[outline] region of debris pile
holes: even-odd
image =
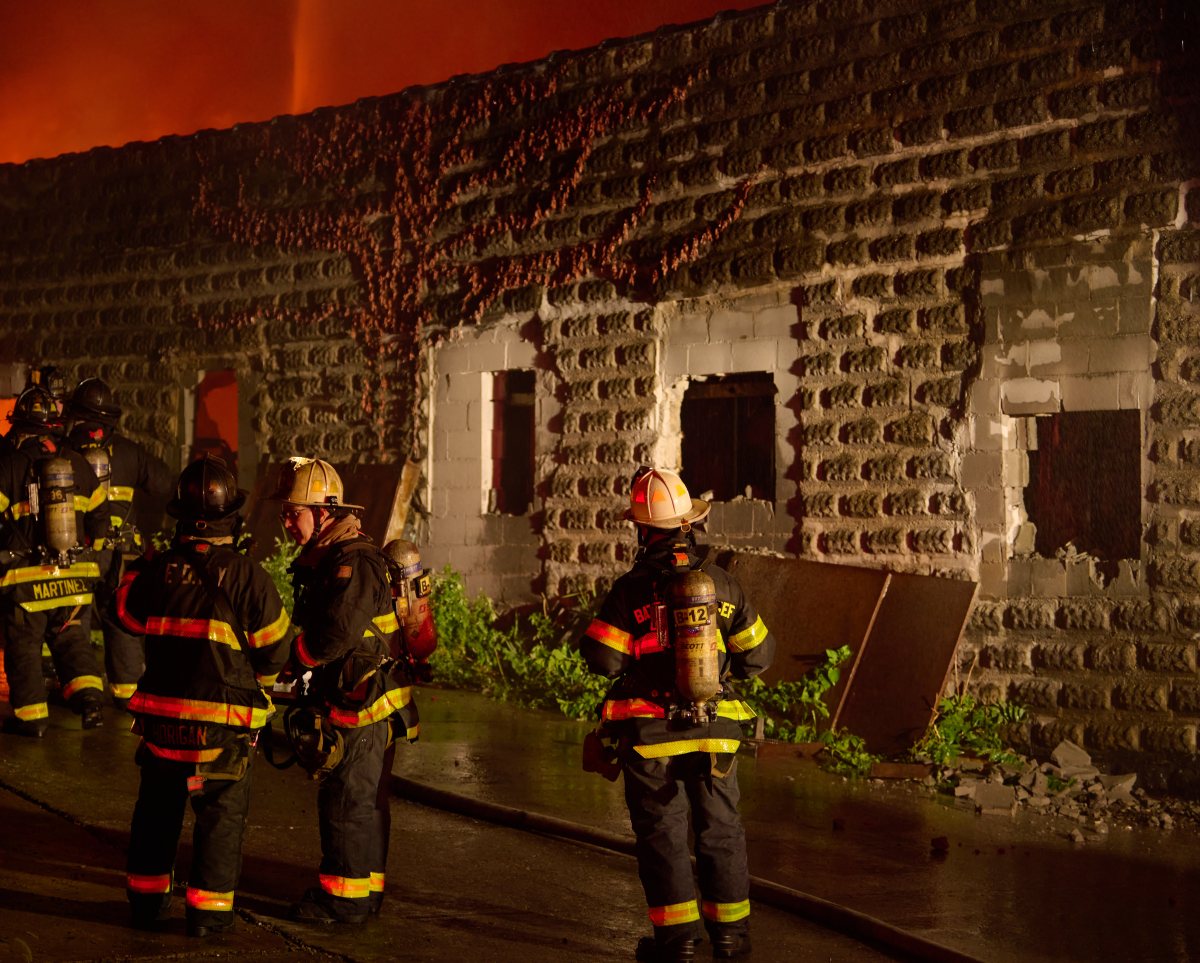
[[[1079,843],[1107,835],[1110,825],[1173,829],[1179,827],[1200,831],[1200,803],[1151,797],[1135,786],[1136,774],[1105,774],[1095,766],[1086,750],[1069,741],[1063,741],[1053,750],[1049,763],[1018,757],[1013,761],[995,762],[961,756],[953,765],[934,767],[921,783],[929,790],[950,794],[982,815],[1014,815],[1021,810],[1058,817],[1072,825],[1067,836]]]

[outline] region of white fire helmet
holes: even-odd
[[[337,508],[362,510],[363,506],[344,503],[344,489],[340,477],[332,465],[323,460],[296,456],[288,459],[282,467],[272,499],[287,503],[312,507]]]
[[[634,476],[630,497],[630,507],[625,514],[626,518],[638,524],[660,529],[689,528],[692,523],[703,521],[710,511],[710,505],[704,500],[692,497],[677,473],[668,469],[648,468],[642,467]]]

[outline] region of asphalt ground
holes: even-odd
[[[397,752],[388,898],[382,914],[364,927],[315,928],[286,921],[287,906],[314,882],[318,855],[314,785],[299,770],[276,771],[257,758],[237,908],[240,922],[230,934],[202,941],[185,936],[180,892],[174,917],[162,933],[144,934],[126,926],[123,865],[137,776],[126,718],[110,708],[105,728],[80,732],[76,718],[57,706],[43,741],[0,735],[0,960],[295,959],[307,956],[347,960],[630,960],[637,936],[650,932],[633,860],[621,851],[632,842],[619,785],[580,770],[580,745],[589,725],[493,703],[475,693],[421,690],[422,740]],[[909,786],[833,778],[787,751],[738,759],[751,866],[755,879],[753,923],[756,961],[916,959],[1185,961],[1200,958],[1200,920],[1196,915],[1200,845],[1193,835],[1114,826],[1108,835],[1078,846],[1067,838],[1072,826],[1041,816],[983,817]],[[177,878],[185,879],[189,845],[184,840]]]

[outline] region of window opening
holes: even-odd
[[[1104,562],[1141,557],[1141,465],[1140,414],[1139,410],[1066,412],[1036,417],[1035,446],[1028,451],[1030,478],[1024,494],[1027,517],[1036,527],[1035,552],[1051,558],[1069,545]]]
[[[684,393],[681,411],[683,477],[690,490],[699,493],[711,490],[714,501],[727,501],[740,496],[769,501],[775,501],[775,387],[773,375],[767,371],[714,376],[691,381]]]
[[[510,515],[525,515],[532,509],[534,495],[535,413],[535,373],[529,370],[507,370],[493,373],[492,398],[491,491],[489,499],[489,512]]]
[[[194,393],[192,441],[189,454],[189,462],[207,453],[222,457],[236,476],[238,472],[238,390],[236,372],[230,369],[218,369],[203,372]]]

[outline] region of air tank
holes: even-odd
[[[716,589],[712,578],[702,571],[689,571],[676,574],[669,583],[668,597],[676,673],[676,689],[680,700],[701,706],[714,698],[720,690],[718,636],[716,617]]]

